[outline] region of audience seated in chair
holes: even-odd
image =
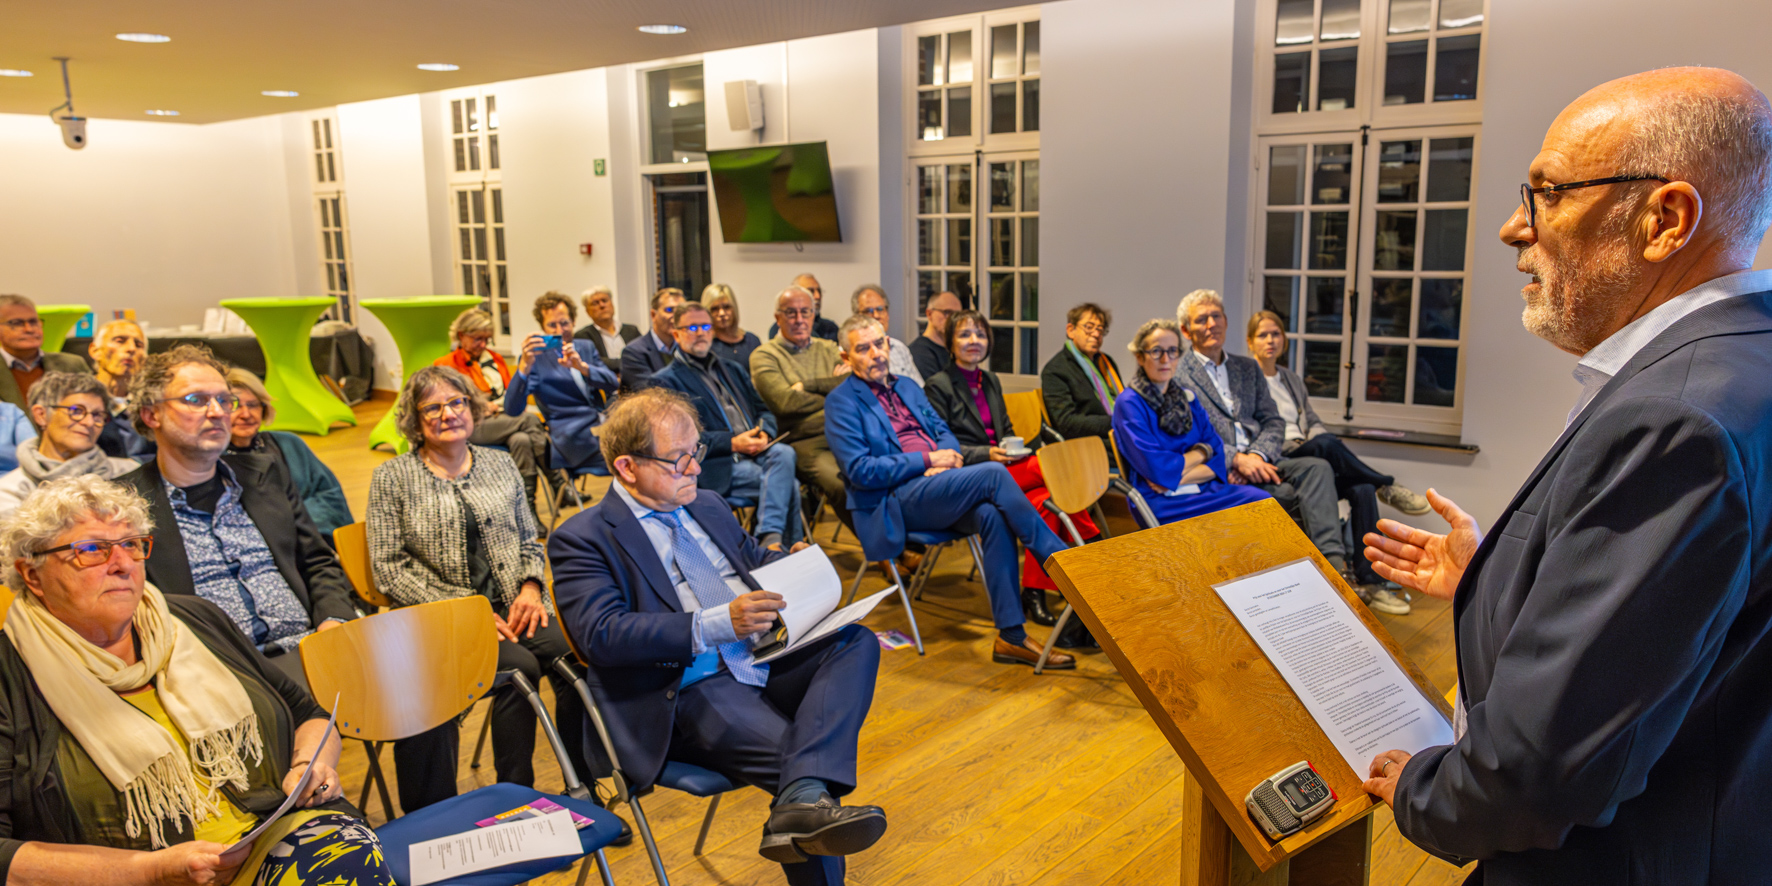
[[[1179,327],[1172,321],[1157,318],[1142,325],[1129,345],[1137,366],[1131,382],[1116,399],[1112,420],[1115,441],[1131,475],[1123,479],[1139,490],[1153,515],[1164,524],[1271,497],[1256,486],[1229,483],[1225,448],[1197,394],[1176,378],[1178,365],[1186,356]]]
[[[193,597],[166,596],[146,584],[142,562],[159,534],[145,501],[127,488],[87,474],[46,483],[0,530],[0,556],[7,584],[16,595],[0,638],[0,721],[6,723],[7,753],[0,756],[0,779],[11,787],[0,799],[6,834],[0,841],[0,876],[5,882],[74,884],[271,883],[289,886],[392,886],[378,836],[345,799],[336,767],[341,743],[327,727],[327,713],[302,686],[266,663],[215,604]],[[311,766],[314,776],[293,809],[254,841],[244,857],[223,859],[222,853],[275,810]]]
[[[395,406],[396,424],[412,448],[376,466],[369,491],[368,535],[376,587],[399,607],[478,594],[493,602],[493,628],[500,634],[499,671],[518,669],[537,687],[544,672],[555,685],[555,720],[575,770],[589,778],[608,769],[594,770],[583,761],[585,712],[575,690],[549,665],[571,651],[548,610],[544,590],[546,562],[532,513],[522,505],[522,481],[508,454],[469,444],[475,424],[488,410],[469,378],[450,367],[424,367],[407,380]],[[407,813],[455,795],[460,724],[452,721],[429,732],[394,743],[401,806]],[[537,715],[522,694],[510,685],[495,694],[490,714],[494,761],[499,781],[533,787]]]
[[[601,443],[615,480],[601,504],[571,516],[550,538],[548,548],[563,625],[588,659],[587,684],[611,727],[616,754],[636,790],[655,784],[667,760],[686,762],[760,788],[774,797],[759,853],[782,865],[790,885],[843,883],[846,856],[871,847],[887,829],[879,807],[838,805],[857,785],[857,739],[871,703],[881,651],[870,630],[855,624],[769,664],[755,664],[750,649],[775,623],[782,597],[758,586],[751,571],[782,556],[747,536],[721,497],[696,487],[705,451],[693,406],[674,392],[656,387],[620,399],[601,431]]]
[[[1050,423],[1056,432],[1065,439],[1098,436],[1106,440],[1112,421],[1113,404],[1124,388],[1117,364],[1101,347],[1111,324],[1111,312],[1091,302],[1073,307],[1067,314],[1065,331],[1068,342],[1044,365],[1041,374],[1042,393]]]
[[[581,296],[588,322],[574,333],[573,338],[591,342],[608,369],[619,375],[621,364],[621,357],[626,345],[640,336],[640,332],[633,324],[617,324],[613,293],[608,286],[597,286],[585,291]]]
[[[134,459],[139,462],[151,461],[155,455],[152,441],[137,432],[127,411],[129,386],[134,375],[148,354],[148,344],[145,334],[139,325],[129,320],[115,320],[97,329],[88,347],[88,353],[95,375],[108,391],[108,419],[99,438],[99,446],[107,455]]]
[[[826,396],[842,382],[850,370],[835,342],[812,335],[816,312],[811,294],[797,286],[783,290],[776,298],[775,315],[781,331],[752,353],[750,368],[752,379],[767,408],[775,415],[780,435],[788,438],[796,454],[796,472],[801,482],[820,490],[845,525],[849,523],[844,482],[826,436]]]
[[[865,314],[879,322],[884,330],[891,330],[889,298],[880,284],[868,283],[857,288],[851,296],[851,314]],[[920,387],[926,385],[926,377],[921,374],[907,345],[889,334],[887,339],[889,347],[889,368],[892,375],[909,379]]]
[[[28,410],[27,396],[31,387],[48,371],[92,374],[92,368],[77,355],[42,351],[43,335],[42,323],[33,301],[22,295],[0,294],[0,355],[10,372],[0,374],[0,400],[11,403],[23,410]]]
[[[672,319],[675,309],[685,301],[684,292],[674,287],[666,287],[656,290],[649,303],[649,331],[628,344],[621,353],[621,390],[625,392],[643,389],[650,385],[651,376],[668,364],[674,343]]]
[[[867,561],[880,561],[899,555],[909,531],[946,531],[979,535],[982,558],[980,565],[998,634],[992,655],[995,662],[1034,665],[1042,650],[1025,632],[1017,572],[1017,538],[1029,548],[1039,563],[1066,546],[1040,518],[1004,464],[987,459],[967,466],[959,442],[919,388],[890,374],[885,330],[868,315],[855,315],[840,327],[851,375],[827,398],[827,436],[848,483],[848,505]],[[1071,656],[1054,653],[1047,667],[1074,668]]]
[[[1056,535],[1060,530],[1059,518],[1042,506],[1049,498],[1038,455],[1011,455],[1001,444],[1014,434],[999,379],[987,367],[993,339],[991,324],[982,313],[968,310],[952,314],[946,336],[954,361],[950,367],[929,379],[924,389],[928,399],[958,441],[966,464],[992,461],[1004,464],[1028,501]],[[1025,553],[1021,573],[1021,600],[1024,613],[1031,621],[1051,627],[1056,621],[1047,606],[1045,591],[1058,589],[1030,551]],[[1074,620],[1056,645],[1068,648],[1094,646],[1080,620]],[[1069,515],[1084,540],[1100,534],[1093,520],[1085,512]],[[1038,450],[1044,441],[1037,439],[1023,441],[1028,448]]]
[[[226,382],[227,368],[203,346],[183,345],[148,357],[131,386],[131,410],[139,432],[156,440],[157,459],[120,478],[149,503],[156,541],[146,567],[148,580],[169,596],[196,594],[216,604],[280,671],[306,686],[297,648],[302,638],[358,616],[351,602],[352,588],[334,552],[311,519],[289,475],[254,455],[226,456],[237,399]]]
[[[575,311],[571,299],[552,291],[537,298],[533,313],[543,332],[525,337],[519,363],[503,398],[504,415],[514,417],[524,415],[530,394],[546,419],[548,436],[560,461],[570,471],[604,469],[591,429],[601,421],[608,397],[617,390],[617,378],[603,364],[590,342],[570,338]],[[544,335],[560,336],[561,348],[544,347]]]
[[[135,470],[140,464],[131,459],[109,457],[96,445],[100,431],[108,415],[108,394],[98,379],[86,374],[49,372],[33,388],[29,399],[34,420],[43,429],[39,437],[24,442],[17,449],[18,467],[0,477],[0,519],[10,515],[39,485],[61,478],[93,474],[109,480]]]
[[[9,402],[0,401],[0,470],[11,471],[19,466],[17,451],[20,446],[26,444],[38,435],[36,428],[25,411]]]
[[[925,309],[925,327],[923,333],[908,344],[907,348],[920,375],[926,380],[933,378],[951,364],[952,358],[945,334],[949,318],[963,308],[960,298],[951,291],[944,291],[929,297]]]
[[[482,308],[470,308],[460,314],[448,330],[457,347],[432,365],[456,368],[472,381],[482,396],[495,406],[491,414],[476,424],[470,443],[481,446],[497,446],[506,449],[521,475],[528,505],[539,527],[541,523],[535,507],[535,495],[541,471],[547,468],[547,432],[540,418],[527,410],[515,415],[504,415],[502,409],[512,374],[504,358],[489,347],[494,335],[493,317]]]
[[[739,310],[732,287],[723,283],[714,283],[704,287],[700,300],[709,312],[714,328],[713,353],[748,369],[751,355],[763,342],[755,333],[744,330],[740,324]]]
[[[798,275],[790,282],[790,287],[798,287],[806,291],[812,299],[813,317],[810,334],[817,338],[838,343],[838,322],[822,317],[822,286],[814,275],[807,273]],[[780,330],[780,323],[779,319],[771,325],[767,335],[769,339],[775,338]]]
[[[275,417],[275,408],[262,382],[248,370],[234,366],[225,377],[239,404],[233,414],[228,455],[256,454],[277,464],[287,475],[316,526],[330,540],[336,528],[355,522],[338,479],[298,435],[289,432],[261,430]]]
[[[696,408],[708,454],[698,482],[700,487],[725,497],[749,500],[757,509],[754,536],[766,547],[798,541],[795,513],[799,508],[799,489],[795,479],[796,454],[791,447],[771,445],[777,431],[775,418],[766,408],[744,367],[716,356],[711,349],[714,336],[710,314],[699,302],[684,302],[674,312],[676,350],[670,365],[653,376],[653,384],[683,394]]]

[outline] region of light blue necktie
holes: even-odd
[[[726,607],[737,597],[695,539],[674,513],[653,511],[649,516],[656,518],[670,528],[675,563],[699,604],[705,609]],[[754,663],[748,644],[741,639],[717,646],[721,658],[737,681],[748,686],[761,687],[767,683],[768,665]]]

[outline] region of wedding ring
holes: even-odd
[[[1381,768],[1381,777],[1385,775],[1388,771],[1388,768],[1394,761],[1387,758]]]

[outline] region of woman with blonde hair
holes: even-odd
[[[713,352],[724,359],[730,360],[748,369],[750,354],[761,345],[760,337],[741,328],[739,324],[739,312],[734,292],[728,284],[714,282],[703,289],[700,301],[708,309],[713,327],[714,338],[712,345]]]

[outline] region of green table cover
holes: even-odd
[[[331,296],[285,298],[249,298],[223,299],[219,304],[240,316],[252,329],[258,340],[266,361],[265,387],[275,402],[275,420],[266,425],[266,429],[295,431],[319,435],[328,434],[334,422],[357,424],[353,410],[322,384],[312,365],[309,342],[315,321],[335,302]]]
[[[468,295],[430,295],[417,297],[362,299],[359,304],[378,318],[393,337],[401,359],[401,384],[414,373],[448,354],[455,346],[448,333],[449,326],[462,311],[483,304],[482,297]],[[395,427],[394,410],[390,409],[372,431],[369,446],[386,445],[398,452],[404,452],[410,447]]]
[[[43,342],[41,348],[48,352],[57,352],[61,350],[67,336],[83,317],[91,312],[91,306],[68,304],[66,305],[38,305],[37,310],[42,323]]]

